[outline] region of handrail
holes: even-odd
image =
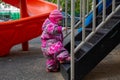
[[[80,0],[80,20],[75,24],[74,25],[75,19],[75,12],[74,14],[75,7],[74,9],[75,5],[75,0],[71,0],[71,31],[67,33],[64,37],[65,39],[71,32],[71,80],[74,80],[74,66],[75,68],[74,61],[74,53],[76,53],[89,39],[101,28],[102,28],[103,25],[110,19],[111,19],[111,18],[115,13],[116,12],[120,9],[120,5],[116,7],[115,4],[115,0],[112,0],[112,12],[108,15],[106,15],[106,9],[107,7],[106,2],[107,2],[106,0],[102,0],[97,3],[96,1],[98,0],[93,0],[93,6],[91,10],[90,11],[88,10],[89,0],[86,1],[86,0]],[[82,22],[82,40],[80,44],[75,48],[74,47],[75,40],[73,39],[75,38],[74,34],[74,30],[77,26],[81,24]],[[85,34],[86,34],[85,31],[85,21],[86,17],[91,13],[93,13],[92,20],[93,18],[92,31],[93,32],[89,33],[86,37]],[[98,25],[96,25],[96,14],[97,10],[95,9],[98,9],[101,4],[103,8],[101,9],[103,9],[102,12],[103,13],[102,16],[102,22]],[[67,0],[66,0],[65,5],[66,5],[65,12],[66,19],[65,20],[65,24],[67,27],[67,9],[68,8],[67,3]],[[86,10],[85,5],[85,1],[87,2],[87,16],[85,13]]]
[[[82,5],[81,7],[82,3],[82,0],[80,0],[80,20],[76,23],[74,27],[75,27],[75,30],[78,26],[78,25],[82,23],[82,14],[81,16],[82,12]],[[88,13],[89,14],[85,15],[85,19],[88,15],[89,16],[90,13],[94,11],[93,10],[92,8]],[[66,33],[64,37],[65,38],[72,32],[70,31]],[[103,3],[102,2],[101,0],[96,6],[97,9],[99,5]],[[65,23],[67,23],[66,20]],[[66,15],[66,17],[67,17],[67,16]]]
[[[120,5],[114,9],[105,19],[103,18],[102,22],[97,26],[94,32],[93,31],[86,37],[84,43],[83,41],[75,48],[74,53],[75,53],[80,49],[82,45],[90,39],[101,27],[112,17],[115,13],[116,12],[120,9]],[[105,18],[105,13],[103,14],[104,16]],[[114,6],[113,5],[113,7],[114,7]],[[103,9],[103,11],[104,11],[104,10]]]

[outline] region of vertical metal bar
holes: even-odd
[[[115,0],[112,0],[112,11],[115,11]]]
[[[83,10],[82,15],[82,41],[86,40],[85,39],[85,0],[81,1],[83,2],[82,5],[82,12]]]
[[[92,31],[95,32],[96,22],[96,0],[93,0],[93,22]]]
[[[74,21],[75,17],[75,1],[73,0],[71,0],[71,80],[75,80],[75,74],[74,76],[75,71],[75,67],[74,58],[74,25],[75,19]]]
[[[82,0],[80,0],[80,20],[82,20]]]
[[[87,0],[87,15],[89,12],[89,0]]]
[[[103,0],[103,23],[105,21],[106,15],[106,0]]]
[[[68,4],[68,0],[65,0],[65,27],[68,27],[67,23],[68,25],[68,19],[67,12]],[[68,31],[66,29],[66,35]]]
[[[57,0],[58,10],[60,10],[60,0]]]

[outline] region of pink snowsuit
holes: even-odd
[[[46,64],[46,68],[50,70],[55,70],[59,68],[59,61],[65,61],[69,56],[69,55],[68,51],[64,48],[63,43],[63,37],[62,30],[62,26],[60,26],[56,23],[58,23],[58,18],[62,17],[60,12],[59,14],[61,15],[56,16],[55,14],[55,17],[53,13],[57,13],[58,14],[58,10],[54,10],[49,16],[49,18],[48,20],[47,18],[43,24],[42,29],[43,31],[41,36],[41,40],[42,44],[41,45],[41,49],[43,53],[43,54],[47,59]]]

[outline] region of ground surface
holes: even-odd
[[[9,55],[5,57],[0,58],[0,80],[64,80],[61,74],[62,73],[56,72],[58,73],[47,73],[45,70],[45,59],[42,54],[40,48],[40,37],[34,39],[29,42],[30,43],[29,46],[30,46],[29,51],[23,51],[21,50],[21,46],[20,44],[15,46],[11,49],[10,55]],[[118,45],[101,63],[91,72],[86,76],[84,80],[120,80],[120,45]]]

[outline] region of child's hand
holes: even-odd
[[[67,27],[62,27],[62,31],[63,31],[67,30]]]

